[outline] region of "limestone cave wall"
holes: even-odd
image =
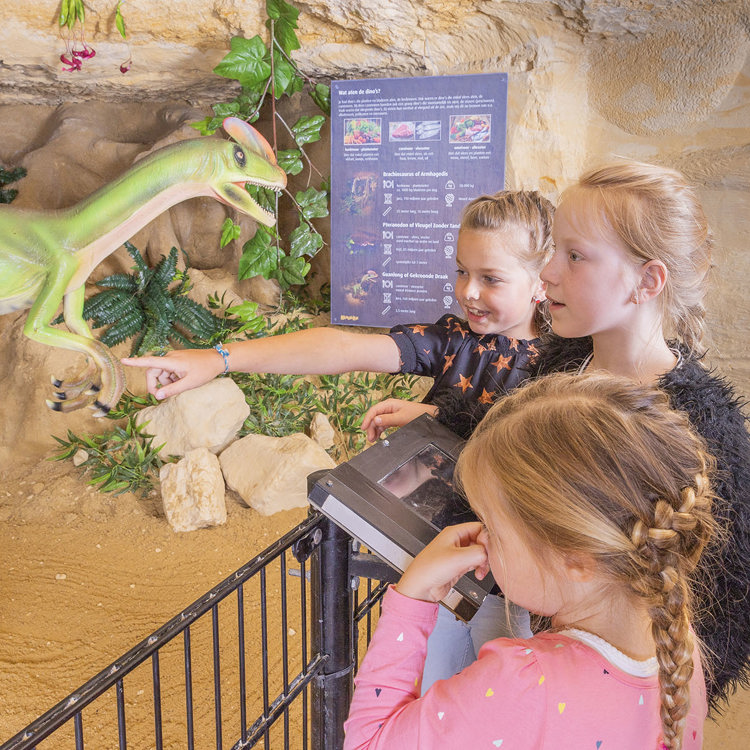
[[[716,267],[709,300],[711,361],[734,381],[742,393],[750,395],[750,356],[748,352],[750,257],[746,251],[750,224],[750,4],[745,0],[685,0],[556,0],[310,0],[297,3],[301,45],[294,57],[309,76],[320,79],[434,75],[503,71],[510,73],[506,187],[538,187],[552,199],[588,165],[615,154],[676,166],[698,184],[717,237]],[[225,99],[233,85],[211,72],[228,50],[231,36],[265,34],[265,3],[259,0],[173,0],[169,3],[129,0],[121,6],[129,35],[124,43],[114,27],[115,0],[86,0],[86,37],[98,52],[80,72],[63,72],[59,57],[64,48],[57,23],[58,0],[21,3],[0,0],[0,165],[27,167],[18,204],[51,208],[71,204],[120,173],[148,149],[191,134],[187,123],[208,114],[211,102]],[[37,345],[22,340],[22,313],[0,317],[0,378],[6,395],[0,427],[0,451],[35,451],[49,446],[50,416],[43,404],[43,386],[34,379],[47,376],[55,358],[65,367],[77,365],[57,352],[36,356]],[[175,208],[140,237],[143,243],[165,253],[174,238],[195,251],[197,268],[235,273],[239,248],[218,252],[218,230],[225,215],[217,204],[201,200]],[[58,435],[88,416],[62,416]],[[125,75],[118,67],[129,54],[134,62]],[[244,294],[262,297],[268,289],[243,290]],[[325,161],[325,142],[317,147],[317,156]]]

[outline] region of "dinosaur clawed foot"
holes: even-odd
[[[119,361],[114,358],[105,347],[98,342],[92,344],[93,351],[88,353],[96,362],[90,360],[87,369],[79,378],[67,381],[52,377],[52,383],[56,390],[52,398],[46,402],[50,409],[60,412],[68,412],[87,407],[93,408],[93,417],[105,417],[118,402],[124,389],[124,378]],[[97,362],[101,363],[101,368],[97,366]]]
[[[79,381],[72,385],[53,379],[53,384],[62,389],[53,393],[53,398],[46,401],[49,408],[59,412],[68,412],[87,407],[97,409],[93,416],[102,416],[107,414],[110,408],[98,401],[98,396],[102,387],[90,381],[86,382]]]

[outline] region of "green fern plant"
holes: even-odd
[[[127,241],[124,246],[135,262],[133,274],[118,273],[107,277],[96,283],[105,290],[87,299],[83,308],[83,317],[96,328],[108,326],[99,339],[104,345],[113,346],[132,337],[131,357],[150,352],[163,352],[175,344],[191,347],[205,347],[227,328],[227,322],[187,296],[190,286],[188,271],[177,271],[178,250],[174,247],[152,268],[148,267],[137,248]]]
[[[10,169],[6,169],[0,166],[0,204],[7,204],[13,201],[18,194],[18,190],[13,188],[6,189],[5,186],[16,182],[25,176],[27,173],[26,169],[22,167],[18,167]]]

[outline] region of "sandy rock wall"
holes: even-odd
[[[746,393],[750,395],[750,297],[745,293],[750,277],[750,256],[746,250],[750,233],[750,10],[747,0],[671,2],[667,0],[461,0],[309,0],[300,3],[298,64],[315,78],[415,76],[503,71],[509,72],[507,187],[540,187],[552,199],[589,164],[616,154],[675,165],[698,183],[717,236],[716,270],[709,302],[712,360]],[[211,72],[227,52],[232,35],[266,34],[262,0],[127,1],[122,7],[128,31],[125,43],[114,28],[114,0],[86,0],[86,36],[98,53],[80,72],[63,73],[58,57],[65,47],[56,22],[60,2],[13,3],[0,0],[4,15],[0,33],[0,164],[26,166],[36,178],[17,200],[48,207],[70,204],[117,174],[145,150],[187,134],[187,121],[208,114],[210,103],[232,96],[233,84]],[[202,250],[195,265],[207,271],[219,264],[236,269],[236,250],[224,256],[209,236],[223,219],[215,202],[182,205],[157,221],[141,240],[163,253],[175,239]],[[17,364],[33,356],[17,334],[20,315],[0,317],[0,378],[8,392],[18,392],[19,382],[8,382]],[[0,442],[19,439],[28,451],[44,441],[29,438],[29,422],[18,422],[22,414],[44,410],[36,394],[33,400],[12,409],[15,427],[0,431]],[[118,66],[130,53],[133,66],[124,76]],[[36,429],[47,429],[51,415],[41,414]],[[63,191],[60,175],[75,175]],[[325,164],[325,143],[315,146]]]

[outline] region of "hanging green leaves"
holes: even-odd
[[[241,91],[233,101],[212,104],[213,114],[192,125],[204,135],[214,134],[227,116],[235,116],[251,123],[257,121],[265,104],[270,108],[272,121],[280,121],[284,127],[280,132],[294,140],[285,148],[277,148],[275,129],[273,145],[279,165],[289,175],[300,175],[306,166],[324,181],[317,187],[310,186],[293,197],[286,193],[300,216],[300,224],[285,244],[278,234],[260,226],[254,237],[245,243],[239,265],[239,278],[243,279],[258,275],[277,280],[285,291],[292,285],[304,284],[310,268],[309,261],[325,243],[310,220],[328,216],[329,188],[320,172],[316,170],[303,147],[321,139],[321,130],[330,114],[330,87],[306,76],[298,67],[290,54],[301,47],[296,33],[299,10],[284,0],[266,0],[268,38],[268,44],[258,35],[251,38],[235,37],[231,40],[230,51],[214,69],[215,74],[240,82]],[[325,115],[302,116],[293,124],[288,125],[276,108],[276,101],[284,96],[292,96],[306,89],[313,101]],[[277,197],[274,192],[261,187],[248,185],[246,189],[260,206],[274,213],[277,209]],[[240,235],[228,219],[222,228],[221,247]]]

